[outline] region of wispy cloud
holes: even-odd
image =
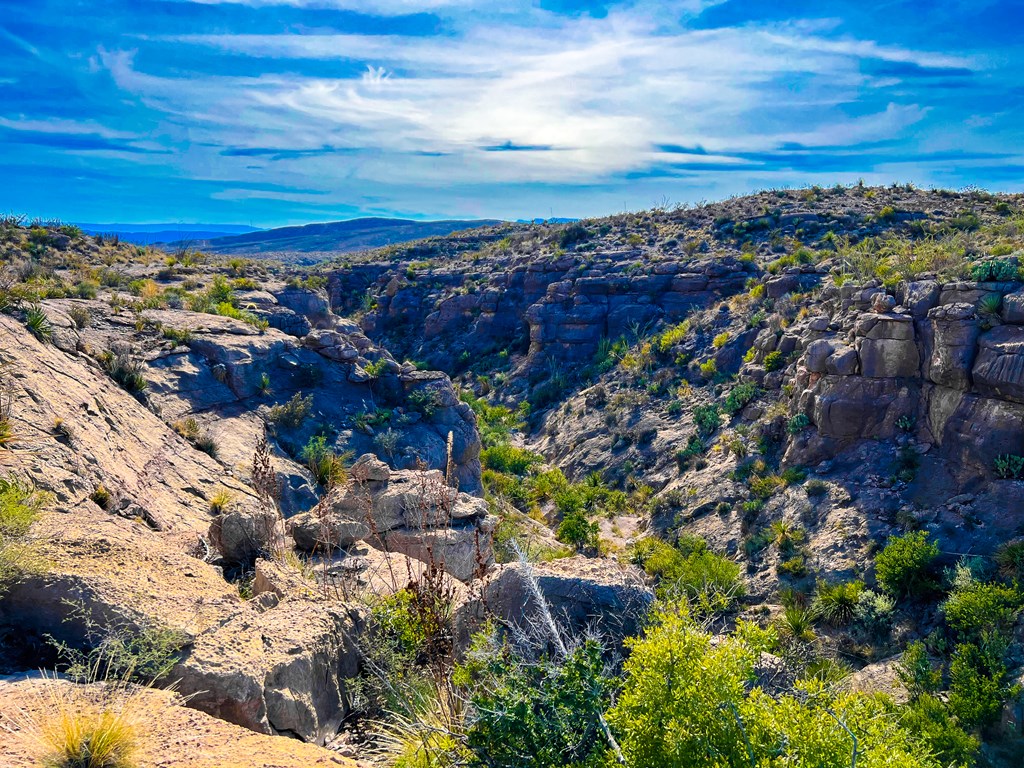
[[[818,17],[786,17],[779,9],[741,0],[624,0],[590,4],[449,0],[361,2],[354,0],[179,0],[181,7],[217,21],[176,25],[161,35],[126,22],[117,34],[94,39],[60,64],[89,97],[75,116],[38,114],[40,99],[27,99],[24,115],[15,104],[0,121],[0,130],[44,151],[91,152],[170,153],[165,173],[181,180],[200,176],[224,181],[219,201],[272,201],[273,191],[248,194],[245,182],[257,177],[284,189],[307,190],[279,198],[284,205],[351,204],[369,194],[397,210],[456,215],[522,215],[548,200],[585,200],[568,213],[599,212],[599,206],[648,194],[658,180],[669,180],[680,195],[706,197],[762,185],[892,175],[924,182],[945,177],[937,168],[968,146],[975,152],[1020,157],[1021,115],[1011,97],[1019,54],[977,46],[932,45],[918,26],[850,24],[831,10],[850,0],[824,2]],[[20,31],[11,42],[21,54],[52,60],[43,41]],[[409,25],[396,17],[411,12],[439,20]],[[948,20],[953,0],[943,0],[936,12]],[[513,193],[522,196],[514,210],[502,211]],[[711,23],[717,13],[729,23]]]

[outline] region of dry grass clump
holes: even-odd
[[[138,765],[143,750],[145,730],[160,719],[161,713],[155,710],[164,706],[163,699],[148,696],[148,688],[123,682],[105,682],[100,684],[80,685],[47,676],[33,697],[29,711],[21,710],[17,725],[26,742],[27,749],[44,768],[133,768]]]

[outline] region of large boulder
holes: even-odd
[[[566,636],[580,636],[594,630],[603,636],[610,650],[618,650],[623,640],[638,633],[654,600],[653,592],[637,569],[608,560],[577,556],[544,563],[512,563],[499,567],[480,587],[477,595],[456,610],[456,636],[463,645],[483,619],[493,618],[516,633],[546,631],[538,591],[560,631]]]
[[[915,341],[913,320],[910,316],[888,313],[866,313],[859,318],[855,331],[857,336],[856,347],[860,362],[860,369],[863,376],[873,378],[913,377],[918,375],[919,355]]]
[[[979,350],[972,372],[976,390],[983,394],[1024,404],[1024,328],[1011,325],[1003,325],[992,329],[978,337]]]
[[[928,312],[933,334],[932,351],[928,367],[928,378],[936,384],[964,391],[969,390],[971,385],[971,371],[976,351],[976,343],[981,331],[980,322],[973,305],[961,303],[935,307]]]

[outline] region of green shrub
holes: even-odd
[[[547,657],[533,662],[520,658],[505,647],[482,658],[472,656],[464,668],[456,671],[456,679],[469,678],[471,711],[467,723],[467,744],[479,760],[471,764],[499,768],[562,768],[566,766],[594,765],[608,747],[601,721],[602,713],[610,701],[614,682],[606,677],[601,645],[590,639],[573,650],[563,659]]]
[[[630,640],[631,652],[624,665],[623,688],[608,716],[628,765],[637,768],[678,768],[688,766],[812,765],[816,768],[849,768],[852,749],[850,733],[857,739],[858,765],[939,768],[915,735],[900,724],[895,705],[885,697],[845,692],[831,693],[821,681],[806,680],[798,693],[773,696],[756,686],[749,687],[757,652],[737,637],[725,637],[714,643],[709,633],[699,629],[683,611],[661,612],[643,638]]]
[[[438,390],[432,387],[425,387],[410,392],[407,397],[408,404],[411,410],[421,413],[425,419],[429,419],[433,417],[441,405],[440,396]]]
[[[781,352],[776,350],[769,353],[765,356],[763,363],[766,371],[771,372],[777,371],[783,368],[785,364],[785,359]]]
[[[695,406],[692,410],[693,419],[699,435],[705,438],[711,435],[719,428],[720,422],[720,409],[716,404],[709,405]]]
[[[517,475],[525,475],[535,466],[543,462],[543,457],[526,449],[504,444],[500,444],[484,449],[481,453],[480,457],[484,468],[504,473],[509,473]]]
[[[928,534],[922,530],[891,538],[876,560],[876,577],[879,584],[886,592],[897,596],[926,594],[934,589],[936,585],[934,578],[934,564],[939,555],[938,545],[928,540]]]
[[[732,388],[726,398],[723,409],[727,414],[734,415],[740,411],[748,404],[756,398],[758,394],[758,388],[753,382],[744,382]]]
[[[977,263],[971,266],[969,274],[972,280],[983,282],[993,281],[997,282],[1012,281],[1018,279],[1018,266],[1013,260],[998,260],[994,259]]]
[[[39,560],[27,539],[32,524],[36,519],[46,499],[44,495],[36,491],[32,486],[13,477],[0,477],[0,598],[23,574],[36,570],[40,565]]]
[[[976,640],[986,631],[1006,632],[1012,628],[1022,608],[1022,596],[1017,588],[998,584],[973,583],[954,590],[949,597],[940,607],[949,626],[954,629],[961,638],[968,640]]]
[[[704,378],[709,380],[714,378],[718,374],[716,361],[712,358],[710,358],[699,365],[700,372]]]
[[[897,677],[907,690],[911,698],[917,698],[922,695],[933,694],[938,691],[942,683],[942,671],[933,667],[928,657],[928,653],[923,642],[916,641],[909,644],[895,668]]]
[[[1008,645],[1006,640],[995,634],[986,633],[978,643],[964,643],[955,649],[950,666],[950,687],[948,697],[949,708],[964,728],[969,729],[990,725],[997,721],[1006,700],[1019,694],[1019,688],[1010,684],[1005,658]]]
[[[89,617],[83,608],[79,607],[78,612],[87,627],[85,650],[52,640],[64,662],[66,673],[77,682],[90,682],[96,679],[130,681],[145,685],[165,679],[179,660],[181,651],[189,642],[188,636],[182,631],[156,626],[100,626]]]
[[[795,415],[788,420],[786,426],[787,432],[792,435],[796,435],[805,429],[810,425],[810,418],[805,414],[801,413],[796,415]]]
[[[590,547],[597,547],[598,523],[589,521],[583,511],[572,511],[564,516],[557,529],[556,535],[559,541],[579,549]]]
[[[346,460],[350,454],[339,455],[327,445],[326,436],[320,435],[311,437],[302,450],[301,455],[310,471],[321,486],[328,489],[333,488],[345,482],[347,478]]]
[[[942,701],[932,695],[926,693],[916,696],[901,712],[901,723],[910,732],[918,735],[929,751],[942,766],[972,766],[980,744],[977,738],[967,733],[961,728]]]
[[[828,623],[838,626],[843,626],[848,624],[853,620],[857,606],[864,591],[864,583],[859,581],[851,581],[832,584],[819,582],[818,589],[814,602],[815,611]]]
[[[293,429],[298,428],[308,416],[312,408],[313,402],[313,395],[303,397],[301,392],[296,392],[286,404],[272,406],[268,413],[268,420],[274,424]]]
[[[854,619],[859,628],[871,637],[883,637],[888,635],[891,629],[895,604],[894,600],[886,595],[866,589],[861,593],[854,611]]]

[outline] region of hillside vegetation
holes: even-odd
[[[717,203],[633,213],[571,223],[489,226],[346,256],[311,270],[184,250],[175,256],[84,235],[72,227],[7,219],[0,225],[0,470],[0,602],[6,671],[52,668],[70,674],[69,690],[116,711],[143,699],[189,712],[214,751],[248,728],[275,744],[274,764],[362,763],[393,766],[1014,766],[1024,746],[1021,691],[1024,668],[1024,195],[856,186],[767,191]],[[27,722],[5,703],[49,695],[46,680],[10,680],[0,717],[13,723],[12,760],[36,759],[40,716]],[[134,765],[154,765],[147,750],[166,736],[133,730]],[[133,692],[174,682],[180,696]],[[187,764],[195,754],[179,744],[166,754]],[[260,765],[247,741],[237,764]]]

